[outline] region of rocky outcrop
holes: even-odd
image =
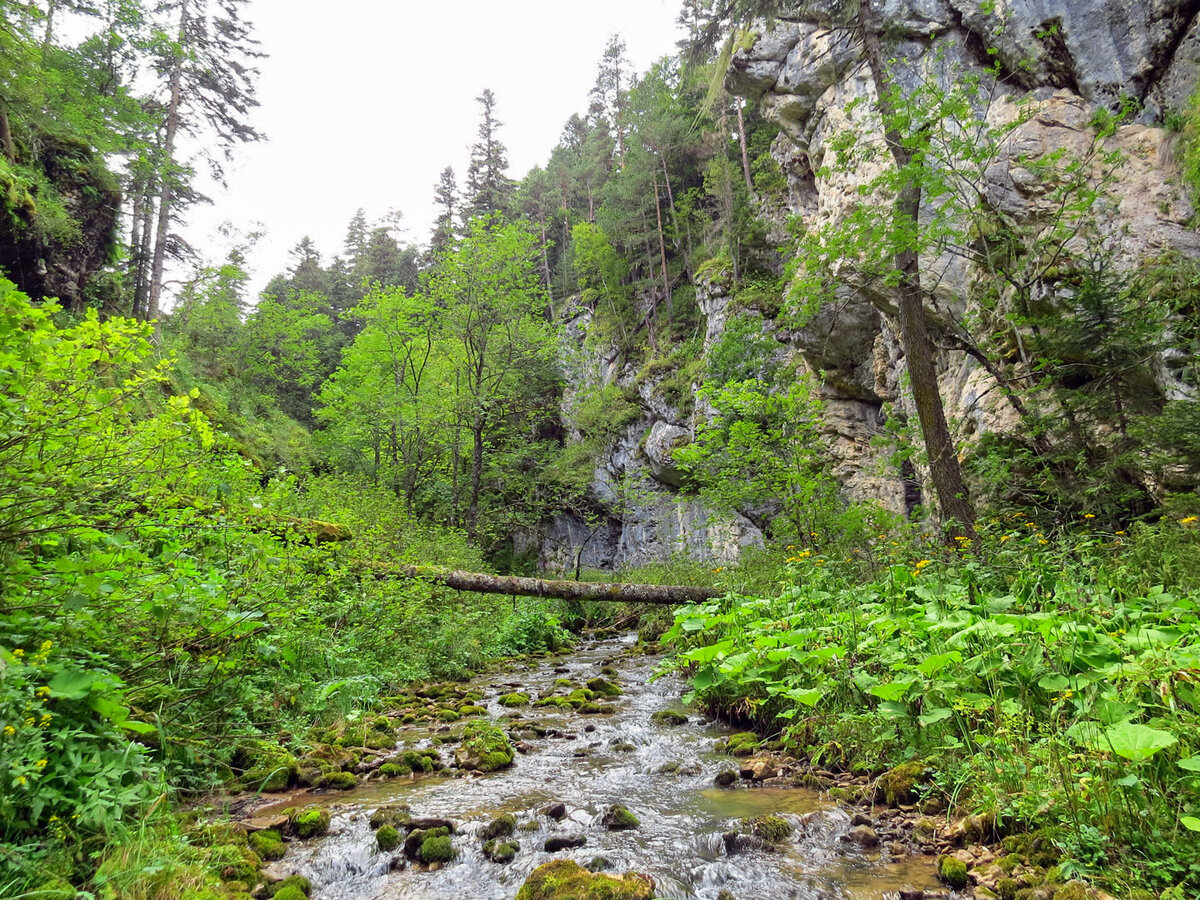
[[[890,0],[878,4],[899,88],[910,93],[932,84],[947,88],[957,80],[987,77],[985,70],[998,64],[1002,71],[983,112],[987,125],[1000,130],[1015,126],[979,179],[980,202],[1010,222],[1036,230],[1058,213],[1056,196],[1044,173],[1057,157],[1086,160],[1097,184],[1106,177],[1100,170],[1117,154],[1125,161],[1107,184],[1088,238],[1125,270],[1168,253],[1200,257],[1200,241],[1190,225],[1194,212],[1172,157],[1172,138],[1157,123],[1195,89],[1200,48],[1196,0],[1162,0],[1156,3],[1023,0],[1000,4],[958,0]],[[881,143],[880,124],[870,121],[876,98],[860,41],[852,30],[832,26],[832,11],[818,2],[759,37],[751,48],[735,53],[726,82],[731,90],[754,101],[783,131],[772,152],[789,178],[788,210],[814,231],[845,219],[864,200],[862,190],[888,165],[886,155],[865,156],[856,167],[837,166],[833,148],[850,129]],[[835,302],[825,304],[801,326],[779,334],[823,385],[825,430],[838,479],[855,499],[873,499],[898,512],[923,499],[913,480],[884,462],[892,450],[887,438],[916,418],[905,388],[905,362],[893,320],[891,288],[847,262],[839,272]],[[960,442],[987,432],[1018,432],[1021,426],[1017,413],[980,362],[961,351],[962,338],[986,340],[968,329],[988,327],[972,298],[981,273],[952,250],[922,260],[940,351],[938,363],[943,399]],[[1138,111],[1104,140],[1097,141],[1096,110],[1118,111],[1133,101]],[[1159,386],[1165,398],[1187,394],[1163,362]],[[721,315],[719,298],[707,299],[710,326]]]
[[[114,178],[91,148],[57,137],[41,135],[37,158],[24,164],[6,165],[0,172],[0,194],[4,207],[0,212],[0,270],[31,298],[57,297],[66,308],[79,307],[86,299],[105,300],[101,295],[85,298],[85,287],[111,256],[121,197]]]

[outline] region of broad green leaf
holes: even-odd
[[[896,701],[905,695],[915,682],[911,681],[894,681],[889,683],[876,685],[869,689],[870,694],[885,701]]]
[[[1195,772],[1200,772],[1200,756],[1192,756],[1178,761],[1177,765],[1185,770]]]
[[[1180,818],[1181,824],[1187,829],[1194,832],[1200,832],[1200,818],[1189,816],[1184,816]]]
[[[131,731],[137,734],[152,734],[156,733],[158,729],[154,726],[149,724],[128,719],[117,724],[122,728]]]
[[[888,719],[903,719],[908,717],[908,708],[902,704],[892,701],[884,701],[879,706],[879,713]]]
[[[953,709],[943,707],[929,710],[918,718],[918,722],[923,728],[949,718],[953,715]]]
[[[813,708],[823,695],[823,691],[812,689],[807,690],[799,689],[792,689],[785,692],[785,696],[798,702]]]
[[[1070,682],[1065,676],[1058,674],[1054,674],[1044,676],[1038,680],[1038,686],[1049,692],[1060,692],[1066,690],[1069,686]]]
[[[50,681],[48,686],[51,696],[64,699],[78,700],[88,695],[97,680],[95,675],[81,670],[70,670],[64,669],[56,674]]]
[[[1141,783],[1137,775],[1131,773],[1117,780],[1116,785],[1124,787],[1134,787]]]
[[[917,670],[924,675],[931,677],[950,665],[962,661],[962,654],[958,651],[951,651],[946,653],[935,654],[927,658],[917,666]]]
[[[1101,748],[1106,747],[1123,758],[1136,762],[1141,762],[1151,758],[1159,751],[1177,743],[1177,738],[1169,732],[1134,723],[1122,722],[1105,729],[1101,736]]]

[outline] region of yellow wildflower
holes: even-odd
[[[24,724],[28,726],[32,726],[37,723],[35,717],[28,717],[24,720]]]
[[[19,786],[24,786],[27,782],[26,776],[19,776],[15,779],[15,783]]]
[[[11,736],[15,734],[15,728],[10,725],[6,725],[3,730],[4,736]]]
[[[24,657],[24,650],[20,648],[17,648],[12,651],[12,655],[17,658]]]
[[[931,564],[932,561],[928,559],[923,559],[918,561],[915,565],[916,569],[920,570],[927,566]]]
[[[1194,523],[1200,520],[1200,517],[1194,516],[1188,516],[1181,520],[1181,524],[1186,526]]]
[[[1115,532],[1115,535],[1120,536],[1122,536],[1126,535],[1126,531],[1122,530],[1120,530]]]
[[[50,688],[47,686],[40,686],[35,693],[37,697],[41,698],[45,698],[49,696],[51,692]]]
[[[42,715],[39,725],[39,727],[44,728],[48,726],[52,718],[51,714],[47,713]]]
[[[1087,513],[1083,515],[1084,520],[1085,519],[1093,519],[1096,517],[1095,514],[1089,513]]]
[[[45,768],[48,763],[48,759],[39,759],[35,765],[40,769]]]
[[[52,648],[53,644],[50,640],[45,640],[40,647],[40,651],[44,653],[48,651]]]

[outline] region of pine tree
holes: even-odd
[[[435,207],[437,211],[430,243],[431,254],[440,254],[451,246],[455,237],[455,217],[458,206],[458,193],[455,175],[453,167],[447,166],[442,172],[435,187]]]
[[[477,99],[481,106],[481,116],[477,134],[478,139],[471,149],[470,163],[468,168],[463,211],[464,224],[478,217],[507,213],[508,199],[513,191],[513,184],[506,173],[508,167],[507,150],[497,137],[497,131],[503,125],[494,116],[495,97],[490,89],[485,89]]]

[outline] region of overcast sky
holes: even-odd
[[[214,205],[193,210],[182,233],[207,257],[218,262],[228,246],[216,233],[222,221],[246,231],[256,220],[267,233],[250,257],[253,294],[289,263],[288,251],[305,235],[312,236],[326,259],[340,252],[348,220],[360,206],[373,221],[393,209],[401,211],[408,241],[424,243],[431,227],[434,184],[445,165],[453,166],[461,184],[478,121],[477,97],[485,86],[494,91],[513,178],[546,161],[569,115],[583,112],[608,35],[618,31],[627,43],[629,58],[638,72],[676,47],[678,0],[376,0],[345,0],[333,7],[286,0],[251,0],[246,11],[264,51],[254,125],[268,136],[264,143],[239,148],[228,174],[228,189],[213,191]]]

